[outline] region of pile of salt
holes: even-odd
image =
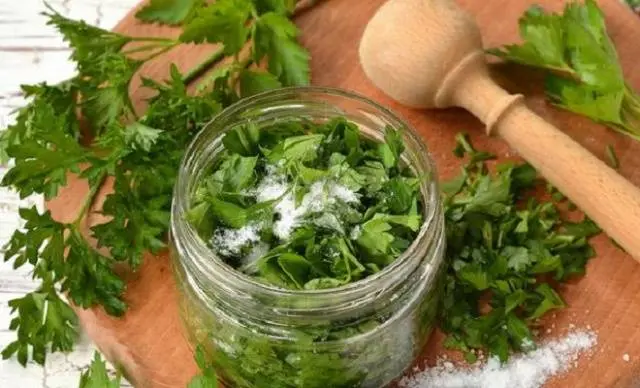
[[[574,366],[580,353],[589,349],[597,343],[597,335],[590,331],[575,331],[562,338],[547,343],[528,353],[511,357],[507,363],[501,364],[497,358],[491,358],[485,363],[463,368],[456,368],[453,363],[440,360],[437,366],[422,371],[411,377],[406,377],[401,380],[399,385],[404,388],[539,388],[550,378],[569,369]]]

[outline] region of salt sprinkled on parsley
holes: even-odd
[[[286,177],[277,173],[276,171],[276,167],[267,165],[266,170],[267,173],[261,181],[255,191],[257,202],[264,202],[276,199],[282,196],[287,190]]]
[[[490,358],[485,364],[476,364],[470,368],[452,368],[449,362],[440,360],[437,366],[425,370],[412,377],[404,377],[398,385],[405,388],[462,388],[539,388],[550,378],[560,373],[565,372],[574,366],[579,354],[592,348],[597,342],[597,335],[590,331],[575,331],[562,338],[547,343],[528,353],[511,357],[507,363],[502,365],[496,357]]]
[[[212,237],[211,243],[220,254],[228,256],[239,253],[243,247],[249,244],[257,242],[260,240],[259,231],[260,233],[261,226],[257,224],[250,224],[238,229],[219,229]]]
[[[350,239],[355,240],[356,240],[360,237],[362,233],[362,229],[360,225],[356,225],[351,231],[350,235]]]
[[[274,167],[268,166],[267,173],[256,189],[256,201],[261,202],[282,198],[274,205],[274,211],[280,216],[273,226],[273,233],[282,240],[287,240],[294,228],[300,225],[304,216],[310,213],[318,213],[323,211],[327,205],[335,203],[336,199],[349,203],[359,202],[357,194],[341,184],[328,180],[315,181],[309,188],[309,192],[305,194],[299,206],[296,206],[295,199],[291,192],[287,193],[289,188],[283,175],[278,175]]]
[[[267,243],[261,242],[254,246],[246,256],[241,259],[243,267],[249,267],[254,263],[260,258],[269,252],[270,247]]]
[[[349,189],[345,186],[338,184],[334,183],[330,185],[330,196],[337,198],[347,203],[354,203],[359,201],[358,196],[353,191]]]

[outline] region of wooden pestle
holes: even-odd
[[[360,60],[365,73],[376,86],[400,103],[417,108],[442,108],[456,106],[466,108],[486,124],[487,134],[500,136],[548,180],[580,208],[633,257],[640,262],[640,190],[569,137],[528,109],[521,95],[511,95],[500,87],[490,78],[484,57],[481,35],[474,20],[451,0],[389,0],[377,12],[367,25],[359,47]]]

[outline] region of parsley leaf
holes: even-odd
[[[590,118],[635,139],[640,141],[640,129],[638,125],[640,117],[640,98],[625,81],[615,48],[607,33],[604,16],[594,0],[587,0],[582,4],[573,1],[566,5],[563,14],[548,13],[538,6],[531,7],[520,19],[520,34],[524,42],[520,45],[507,45],[502,48],[492,49],[488,52],[509,61],[544,69],[547,73],[545,87],[547,94],[552,102],[562,108]]]
[[[216,375],[215,370],[212,366],[208,364],[206,354],[203,345],[197,345],[195,351],[195,359],[198,366],[200,370],[200,374],[194,376],[187,386],[187,388],[218,388],[217,376]]]
[[[135,17],[140,20],[146,22],[157,22],[172,25],[178,24],[184,21],[196,7],[202,4],[202,0],[151,0],[148,4],[135,13]]]
[[[239,81],[240,89],[240,93],[242,97],[247,97],[265,91],[281,87],[281,84],[277,77],[268,72],[258,72],[249,70],[245,70],[240,73]]]
[[[266,13],[272,11],[284,15],[292,13],[294,9],[296,4],[296,0],[253,0],[258,10],[261,14]]]
[[[33,360],[39,364],[44,365],[47,351],[59,351],[68,352],[73,348],[77,335],[76,329],[77,325],[77,320],[74,312],[58,295],[51,285],[50,281],[35,291],[31,292],[20,298],[9,300],[9,306],[12,312],[18,312],[18,315],[11,320],[10,329],[17,331],[17,339],[6,346],[2,352],[3,359],[7,359],[16,354],[21,365],[26,366],[30,353]]]
[[[121,388],[121,376],[118,371],[112,380],[108,373],[105,361],[103,361],[99,353],[96,351],[92,362],[87,370],[81,374],[79,388]]]
[[[299,45],[295,40],[298,34],[298,29],[292,22],[285,17],[276,13],[270,12],[261,16],[256,22],[255,35],[255,42],[254,61],[259,62],[266,54],[268,57],[268,66],[269,72],[276,76],[284,86],[306,85],[310,82],[309,75],[310,72],[308,63],[309,55],[305,49]]]
[[[246,41],[251,29],[245,24],[250,15],[253,6],[249,0],[220,0],[208,6],[197,10],[196,14],[185,26],[180,38],[181,42],[187,42],[200,43],[204,42],[213,43],[222,43],[224,46],[224,53],[230,55],[238,53]]]
[[[72,136],[65,132],[62,126],[67,120],[63,117],[57,116],[52,106],[40,106],[41,111],[29,121],[29,131],[38,133],[38,139],[31,137],[22,140],[18,143],[7,147],[6,152],[8,156],[15,159],[16,165],[7,172],[2,181],[2,185],[18,187],[21,198],[36,193],[43,193],[46,199],[50,199],[56,196],[60,187],[65,186],[67,172],[80,173],[79,164],[87,161],[87,154]]]

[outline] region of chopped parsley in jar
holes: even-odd
[[[414,132],[393,113],[360,96],[337,90],[313,88],[281,89],[241,101],[217,116],[192,144],[183,161],[174,196],[171,235],[173,265],[180,297],[181,315],[192,343],[202,349],[225,386],[260,388],[382,387],[401,375],[417,357],[433,328],[443,282],[444,231],[442,208],[434,168],[425,147]]]
[[[404,149],[402,138],[394,129],[386,128],[383,143],[364,138],[355,124],[339,117],[326,123],[318,124],[304,121],[279,124],[260,130],[250,125],[227,132],[222,141],[225,148],[209,174],[203,177],[195,191],[187,218],[217,255],[234,268],[263,282],[288,289],[313,289],[337,287],[357,281],[382,270],[396,259],[414,240],[421,225],[423,203],[419,191],[419,181],[411,169],[402,165],[400,157]]]

